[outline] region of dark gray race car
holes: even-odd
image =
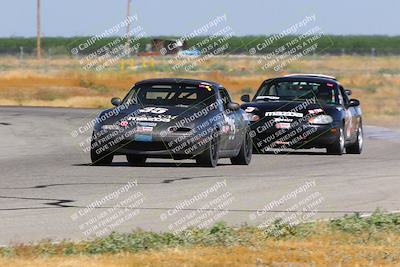
[[[328,154],[342,155],[345,151],[349,154],[360,154],[363,147],[362,113],[360,103],[357,99],[348,99],[352,92],[344,88],[334,77],[314,74],[295,74],[266,80],[262,84],[251,102],[249,95],[242,96],[242,100],[246,103],[241,106],[247,113],[251,122],[251,135],[257,151],[261,153],[269,151],[277,151],[289,148],[299,149],[306,148],[325,148]]]
[[[216,167],[219,158],[230,158],[233,164],[247,165],[251,162],[252,148],[252,142],[249,132],[249,121],[245,120],[244,112],[237,103],[233,103],[227,91],[223,86],[213,82],[187,79],[151,79],[136,83],[123,100],[112,98],[112,104],[116,107],[103,111],[96,119],[92,138],[91,153],[92,163],[96,165],[111,164],[114,155],[126,155],[128,162],[133,165],[144,164],[147,158],[195,159],[198,164],[203,166]]]

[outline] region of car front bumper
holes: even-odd
[[[253,142],[256,150],[260,152],[264,152],[269,150],[290,148],[294,149],[309,148],[323,148],[335,142],[339,138],[340,132],[340,126],[335,124],[323,125],[303,124],[285,129],[276,127],[275,125],[270,127],[263,127],[258,123],[251,124],[251,135],[253,138]]]
[[[139,132],[133,131],[127,132],[109,131],[105,132],[102,136],[108,137],[95,138],[94,142],[98,143],[95,149],[99,149],[104,152],[119,155],[131,154],[136,155],[141,155],[150,157],[169,158],[191,158],[203,152],[207,147],[212,135],[202,136],[191,135],[187,133],[175,133],[155,132]]]

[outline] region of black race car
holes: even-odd
[[[133,165],[144,164],[147,158],[195,159],[199,165],[212,167],[216,166],[219,158],[230,158],[232,164],[245,165],[250,164],[252,153],[252,141],[250,134],[249,121],[245,120],[245,112],[241,110],[239,104],[232,102],[227,90],[220,84],[208,81],[185,79],[152,79],[137,82],[123,100],[114,97],[111,101],[115,107],[104,111],[97,116],[92,137],[91,152],[91,159],[94,165],[111,164],[114,155],[126,155],[128,162]]]
[[[248,118],[251,122],[251,133],[255,149],[260,153],[281,151],[290,148],[296,149],[305,148],[326,148],[328,154],[342,155],[345,151],[349,154],[360,154],[363,146],[363,138],[362,117],[360,102],[356,99],[348,99],[352,92],[345,89],[334,77],[315,74],[295,74],[282,77],[265,80],[250,103],[250,95],[245,95],[240,98],[246,103],[241,106],[247,113]]]

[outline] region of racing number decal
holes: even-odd
[[[151,107],[148,107],[138,110],[143,113],[147,113],[160,114],[164,113],[169,110],[167,108]]]

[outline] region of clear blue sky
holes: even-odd
[[[400,0],[337,0],[333,1],[323,0],[212,0],[132,0],[133,13],[138,15],[140,23],[147,35],[186,35],[216,16],[226,14],[229,24],[234,30],[237,35],[253,35],[277,33],[308,15],[316,13],[317,19],[316,23],[327,33],[334,34],[373,34],[400,35]],[[94,35],[100,33],[123,20],[126,14],[126,0],[42,0],[42,36],[57,36]],[[36,0],[1,0],[0,15],[0,37],[19,36],[35,36],[35,6]]]

